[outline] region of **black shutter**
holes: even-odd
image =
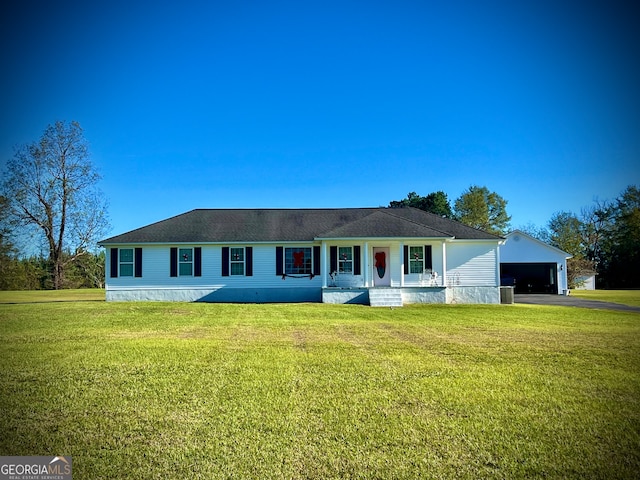
[[[320,246],[314,246],[313,249],[313,275],[320,275],[321,271],[321,250]]]
[[[198,277],[202,276],[202,256],[201,247],[195,247],[194,250],[194,277]]]
[[[135,248],[135,259],[134,263],[135,273],[135,277],[139,277],[138,278],[142,277],[142,248]]]
[[[353,271],[354,275],[361,275],[361,246],[357,245],[353,247]]]
[[[404,247],[403,253],[404,259],[403,257],[404,265],[404,274],[409,274],[409,248],[406,244]]]
[[[338,262],[337,255],[338,247],[336,246],[330,246],[330,273],[337,272],[338,270]]]
[[[430,245],[425,245],[425,269],[431,269],[433,268],[432,263],[432,246]]]
[[[252,247],[245,247],[245,275],[248,276],[252,276],[253,274],[253,254],[252,256],[253,251]]]
[[[110,277],[113,278],[117,278],[118,276],[118,248],[111,248],[110,251]]]
[[[170,250],[170,276],[173,277],[177,277],[178,269],[178,251],[177,247],[171,247]]]
[[[222,247],[222,276],[229,276],[230,260],[230,251],[229,247]]]
[[[283,266],[284,260],[284,250],[282,246],[277,246],[276,249],[276,264],[275,268],[276,272],[276,275],[281,276],[284,274]]]

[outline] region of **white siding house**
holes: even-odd
[[[365,208],[361,209],[257,210],[195,210],[100,242],[107,254],[106,295],[108,301],[190,301],[258,303],[267,302],[313,302],[400,305],[407,303],[499,303],[500,274],[498,261],[501,238],[413,208]]]

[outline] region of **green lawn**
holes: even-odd
[[[640,307],[640,290],[572,290],[570,295],[591,300],[596,300],[623,304],[627,305]]]
[[[71,289],[58,291],[48,290],[18,291],[0,291],[0,304],[13,303],[37,303],[60,302],[87,301],[105,301],[105,291],[102,289]]]
[[[487,306],[412,306],[394,309],[314,304],[292,305],[232,305],[216,304],[64,302],[51,297],[49,303],[13,303],[0,296],[0,379],[0,455],[73,455],[74,479],[119,478],[492,478],[637,478],[640,467],[640,315],[634,313],[521,305]]]

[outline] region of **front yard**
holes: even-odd
[[[395,310],[343,305],[235,305],[156,303],[54,302],[55,295],[39,303],[0,304],[0,455],[73,455],[74,478],[541,478],[636,478],[640,467],[640,316],[634,313],[538,306],[409,306]]]

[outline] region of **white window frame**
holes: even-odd
[[[338,273],[341,274],[352,275],[353,273],[354,262],[353,255],[353,246],[338,246]],[[342,251],[344,250],[348,250],[348,253]]]
[[[283,254],[284,266],[283,270],[285,275],[309,275],[313,274],[313,247],[285,247]],[[301,272],[293,267],[293,252],[305,251],[304,261],[304,265]]]
[[[229,276],[244,276],[246,273],[246,247],[229,247]],[[234,250],[242,250],[242,260],[234,259]],[[235,273],[233,267],[235,265],[242,265],[242,269],[240,273]]]
[[[132,248],[119,248],[118,251],[118,273],[120,277],[133,277],[135,272],[135,250]],[[122,261],[122,255],[124,251],[131,251],[131,261]],[[123,273],[123,266],[128,267],[129,265],[131,269],[131,273]]]
[[[424,246],[413,245],[415,246],[409,246],[409,260],[409,274],[423,274],[425,266],[425,250]],[[421,254],[416,259],[416,249],[420,250]],[[413,271],[416,265],[420,270]]]
[[[178,250],[178,276],[194,276],[194,248],[184,248],[180,247]],[[181,267],[184,265],[190,265],[190,273],[183,273]],[[185,255],[184,251],[190,251],[190,260],[183,259]]]

